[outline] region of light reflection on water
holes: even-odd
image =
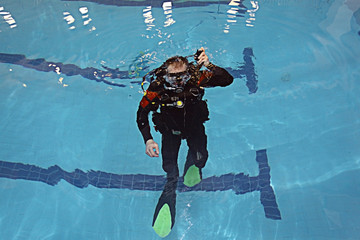
[[[15,20],[11,14],[10,12],[5,10],[4,7],[0,6],[0,15],[3,19],[9,26],[10,28],[14,28],[17,27],[16,21]]]

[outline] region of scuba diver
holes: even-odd
[[[178,56],[171,57],[162,64],[159,68],[155,69],[143,77],[143,84],[150,75],[150,84],[141,101],[137,113],[137,124],[146,145],[146,154],[151,157],[159,157],[160,152],[158,144],[154,141],[150,131],[150,127],[148,117],[149,112],[153,111],[152,118],[155,129],[162,134],[162,145],[161,149],[162,161],[162,167],[166,174],[166,183],[155,210],[152,226],[157,234],[162,237],[167,236],[174,225],[175,217],[176,190],[178,182],[179,172],[177,159],[182,139],[186,139],[188,147],[188,151],[184,168],[184,185],[192,187],[201,182],[202,178],[202,169],[205,165],[208,158],[207,143],[207,138],[205,131],[204,122],[209,120],[209,113],[206,101],[202,99],[205,93],[204,88],[219,86],[224,87],[229,85],[233,82],[233,78],[226,70],[211,63],[202,46],[195,54],[186,57]],[[194,57],[196,63],[187,61],[189,57]],[[206,66],[207,70],[200,70],[202,66]],[[157,111],[160,105],[160,112]]]

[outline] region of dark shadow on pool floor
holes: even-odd
[[[58,74],[63,74],[67,76],[72,76],[79,75],[87,79],[101,82],[114,87],[127,87],[126,83],[139,84],[143,81],[137,80],[147,73],[145,72],[138,72],[134,73],[131,69],[130,66],[141,69],[147,70],[149,67],[140,62],[140,63],[135,60],[129,67],[128,71],[119,70],[119,68],[111,68],[106,66],[102,66],[102,69],[91,67],[82,68],[74,64],[70,64],[59,62],[50,62],[43,58],[33,59],[28,59],[25,55],[19,54],[0,53],[0,63],[5,63],[17,65],[43,72],[54,72]],[[246,78],[246,85],[249,90],[249,94],[256,93],[258,86],[257,74],[255,72],[255,66],[253,62],[254,55],[252,48],[244,48],[243,52],[243,58],[244,62],[236,69],[227,67],[226,70],[235,78]],[[116,82],[115,79],[121,79],[121,82]]]
[[[34,165],[19,163],[0,161],[0,178],[18,179],[43,182],[52,186],[54,186],[63,179],[69,183],[79,188],[84,188],[90,185],[99,188],[108,188],[153,191],[162,191],[166,180],[164,176],[137,174],[117,174],[91,170],[87,172],[77,169],[72,172],[68,172],[55,165],[46,169]],[[243,194],[255,191],[260,191],[260,200],[265,212],[265,217],[276,220],[282,219],[276,200],[275,194],[270,182],[270,169],[267,158],[266,149],[256,151],[256,158],[259,168],[259,176],[249,176],[242,173],[235,174],[230,173],[219,176],[214,176],[203,179],[201,183],[193,187],[188,187],[183,184],[183,178],[179,178],[178,187],[178,192],[201,191],[205,191],[210,192],[232,190],[237,194]]]

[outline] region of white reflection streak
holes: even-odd
[[[172,17],[172,2],[164,2],[162,6],[162,7],[164,11],[164,13],[166,17],[166,21],[164,23],[164,27],[167,27],[175,23],[176,22]]]
[[[258,11],[259,7],[258,1],[250,1],[251,4],[253,9],[250,9],[246,11],[249,13],[249,17],[246,21],[246,26],[253,27],[254,27],[253,23],[255,20],[255,12]]]
[[[83,23],[83,25],[88,25],[92,20],[93,19],[89,18],[88,12],[89,12],[87,7],[81,7],[80,6],[79,11],[82,15]]]
[[[230,24],[233,23],[237,23],[236,16],[239,10],[238,7],[240,4],[240,0],[231,0],[228,5],[231,6],[232,6],[227,12],[227,23],[225,24],[224,33],[229,33],[230,28]]]
[[[155,24],[153,22],[156,20],[155,19],[152,15],[152,10],[151,12],[152,7],[150,6],[146,7],[143,11],[143,17],[145,18],[144,21],[147,27],[146,30],[151,30],[153,26],[154,28],[155,26]]]
[[[59,75],[61,74],[61,70],[60,67],[55,64],[50,64],[47,66],[52,67],[54,67],[54,71]]]
[[[89,16],[89,11],[87,7],[81,7],[78,9],[82,16],[83,21],[83,25],[85,26],[89,24],[92,20]],[[63,12],[64,18],[68,25],[72,25],[72,26],[69,27],[69,29],[74,29],[77,28],[73,25],[72,24],[75,22],[75,18],[68,12]],[[90,32],[96,30],[95,26],[92,26],[89,30]]]
[[[15,20],[10,13],[11,12],[6,12],[4,11],[4,7],[0,7],[0,15],[2,15],[3,19],[9,24],[10,28],[14,28],[17,27],[16,21]]]
[[[74,17],[68,12],[63,12],[64,18],[64,19],[67,23],[69,25],[73,24],[75,21]],[[69,29],[75,29],[75,26],[70,26]]]

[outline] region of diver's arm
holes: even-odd
[[[204,87],[214,87],[219,86],[224,87],[230,85],[233,81],[233,77],[223,68],[217,66],[211,63],[209,63],[207,68],[210,70],[203,71],[203,72],[199,80],[199,86]]]
[[[149,92],[149,88],[145,93],[139,105],[139,107],[137,113],[137,124],[146,145],[146,154],[151,157],[158,157],[159,155],[159,148],[158,144],[154,141],[152,136],[151,134],[149,122],[148,117],[150,111],[154,111],[158,108],[158,104],[157,99],[158,99],[158,95],[156,92],[150,91]],[[148,87],[152,89],[152,86]]]
[[[206,85],[212,87],[219,86],[224,87],[230,85],[233,81],[233,76],[228,73],[228,71],[223,68],[222,68],[211,63],[209,63],[209,65],[207,67],[210,71],[212,74],[211,78],[206,82]]]
[[[209,71],[203,71],[203,72],[199,80],[199,86],[206,87],[211,87],[220,86],[224,87],[229,85],[233,82],[233,78],[228,72],[228,71],[223,68],[219,67],[215,65],[210,62],[208,57],[205,52],[205,50],[203,47],[199,49],[203,52],[199,55],[197,63],[199,64],[203,64]]]
[[[152,136],[151,134],[150,127],[148,119],[148,115],[152,107],[148,106],[147,105],[144,109],[140,104],[139,108],[137,112],[137,124],[140,131],[143,137],[146,146],[145,148],[145,152],[148,156],[153,157],[158,157],[159,155],[159,148],[158,144],[154,141]]]
[[[137,124],[138,128],[140,131],[145,143],[150,139],[152,139],[153,138],[150,131],[150,127],[148,117],[148,115],[150,111],[149,107],[147,108],[143,108],[140,103],[140,105],[137,112]]]

